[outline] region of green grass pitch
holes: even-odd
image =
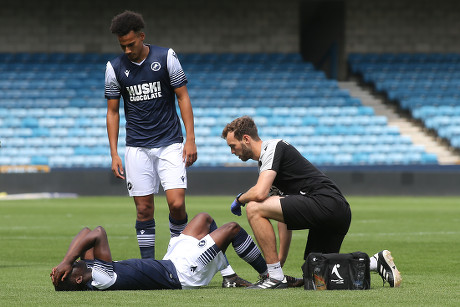
[[[458,306],[460,299],[460,198],[442,197],[349,197],[353,215],[351,227],[342,247],[342,252],[363,251],[371,255],[383,249],[390,249],[403,276],[402,288],[382,287],[382,282],[378,274],[372,273],[372,289],[365,291],[305,291],[301,288],[269,291],[253,291],[242,289],[221,289],[221,274],[216,275],[209,287],[197,290],[129,291],[62,293],[55,292],[49,277],[50,269],[61,260],[73,236],[84,226],[94,227],[100,225],[107,229],[113,258],[117,260],[139,257],[134,227],[135,211],[133,201],[128,197],[83,197],[75,199],[57,199],[0,201],[0,306],[141,306],[148,305],[171,306],[379,306],[387,305],[412,306]],[[244,214],[240,217],[233,216],[229,209],[233,197],[188,196],[186,200],[189,217],[203,211],[209,212],[219,225],[236,220],[252,234]],[[163,256],[169,239],[168,212],[164,197],[159,195],[156,199],[157,246],[156,253],[158,258]],[[300,277],[303,252],[308,231],[294,231],[290,253],[284,269],[285,273]],[[256,281],[257,273],[235,254],[231,246],[227,253],[231,265],[239,275],[251,281]]]

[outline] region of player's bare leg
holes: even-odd
[[[141,196],[134,196],[133,198],[135,203],[137,215],[137,220],[140,221],[145,221],[153,219],[154,215],[154,198],[153,194],[149,194],[151,195]]]
[[[253,231],[257,241],[262,250],[264,256],[267,263],[269,275],[263,276],[260,281],[250,288],[257,289],[275,289],[286,288],[287,286],[280,262],[276,247],[276,236],[272,225],[269,219],[273,219],[284,223],[280,201],[278,196],[273,196],[268,198],[263,202],[256,202],[252,201],[247,204],[246,211],[249,223]]]
[[[166,190],[166,197],[170,212],[169,219],[170,233],[171,237],[178,236],[184,230],[187,225],[188,220],[185,205],[185,189],[181,188],[177,189],[170,189]]]
[[[270,218],[284,223],[281,206],[279,199],[276,195],[272,197],[268,198],[263,203],[255,202],[249,202],[247,205],[246,210],[248,221],[252,228],[257,241],[261,247],[263,253],[267,263],[271,263],[280,262],[276,248],[276,239],[273,227],[269,220]]]
[[[185,228],[182,233],[186,235],[194,237],[198,239],[200,239],[210,233],[210,228],[213,221],[213,219],[209,214],[205,213],[199,213],[191,220]]]

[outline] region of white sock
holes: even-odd
[[[376,254],[371,257],[370,258],[370,266],[369,264],[370,271],[377,271],[377,264],[378,254]]]
[[[223,277],[225,276],[229,276],[235,274],[235,272],[232,268],[231,265],[229,265],[224,269],[220,271],[220,272]]]
[[[267,264],[268,269],[269,277],[278,280],[282,280],[284,279],[284,275],[280,262],[276,262],[278,263],[271,264]]]

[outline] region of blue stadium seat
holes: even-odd
[[[30,161],[31,164],[34,165],[48,165],[49,161],[48,162],[48,157],[44,156],[33,156]]]
[[[395,163],[419,163],[424,150],[414,149],[411,141],[400,137],[399,131],[388,128],[385,118],[376,116],[371,108],[362,106],[361,101],[350,96],[349,92],[339,89],[336,81],[327,79],[323,72],[315,70],[312,64],[303,62],[299,54],[187,54],[179,57],[190,80],[189,91],[194,108],[196,141],[201,153],[196,165],[209,166],[218,166],[241,163],[231,155],[227,145],[220,135],[225,124],[243,114],[252,116],[256,120],[262,136],[284,138],[300,148],[302,154],[311,156],[313,163],[342,165],[357,164],[371,164],[370,155],[375,149],[387,155],[392,147],[398,152],[414,153],[411,159],[401,160],[399,154],[392,158]],[[14,146],[12,153],[21,154],[18,149],[26,145],[32,148],[25,156],[32,163],[47,162],[52,167],[111,167],[105,126],[106,102],[100,94],[103,87],[103,79],[95,77],[104,67],[107,60],[113,58],[115,54],[79,54],[75,53],[37,54],[0,54],[0,70],[2,74],[0,88],[4,94],[0,101],[0,136],[11,139]],[[424,95],[442,89],[435,97],[439,106],[449,106],[458,102],[444,95],[453,93],[456,83],[438,76],[443,69],[451,71],[454,77],[456,67],[438,57],[426,57],[416,58],[417,65],[409,66],[410,55],[388,55],[370,56],[354,55],[349,58],[375,80],[391,75],[394,80],[408,78],[407,69],[425,71],[432,77],[423,83],[418,102],[421,106],[426,104]],[[124,152],[125,124],[123,106],[121,101],[120,116],[119,154]],[[399,82],[407,88],[414,88],[419,76],[414,73],[410,79]],[[438,65],[425,69],[422,64],[434,60]],[[392,65],[390,70],[379,64],[380,60]],[[399,90],[398,82],[389,83],[392,89]],[[368,61],[370,65],[358,65],[361,61]]]
[[[357,74],[361,74],[365,82],[373,84],[375,88],[385,94],[389,99],[397,101],[403,109],[410,111],[415,118],[420,119],[430,128],[437,132],[439,136],[446,138],[452,145],[451,138],[456,134],[451,134],[449,128],[445,128],[446,123],[438,124],[441,120],[432,118],[434,114],[445,115],[454,114],[453,109],[460,106],[459,75],[459,54],[444,54],[435,53],[431,54],[350,54],[349,61],[352,71]],[[442,112],[448,110],[446,114],[437,112]]]

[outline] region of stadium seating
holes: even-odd
[[[353,73],[360,74],[365,82],[373,85],[377,91],[385,94],[390,100],[398,102],[400,107],[410,112],[414,118],[420,120],[428,128],[436,132],[438,136],[447,140],[453,147],[460,148],[460,54],[350,54],[349,59],[350,67]]]
[[[256,120],[262,139],[282,138],[294,144],[305,157],[319,165],[429,164],[437,163],[437,158],[425,152],[424,148],[413,145],[410,139],[401,136],[398,130],[387,125],[386,118],[375,115],[372,108],[363,106],[360,100],[350,96],[348,92],[339,88],[337,82],[326,78],[323,72],[316,70],[311,63],[303,62],[299,54],[184,54],[180,59],[189,80],[188,87],[194,109],[196,139],[199,157],[196,166],[221,166],[238,165],[242,162],[231,154],[226,142],[220,138],[223,127],[229,122],[240,115],[250,115]],[[99,167],[110,168],[111,163],[106,132],[106,102],[103,96],[105,62],[115,56],[111,54],[29,54],[25,53],[11,54],[0,54],[0,88],[3,94],[0,100],[0,165],[48,165],[52,168],[86,168]],[[119,153],[123,159],[125,130],[124,109],[120,108],[121,117],[119,145]],[[454,129],[445,132],[455,134]]]

